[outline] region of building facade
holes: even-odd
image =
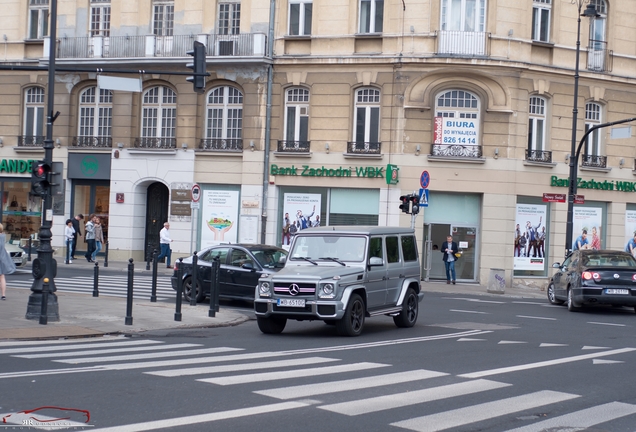
[[[229,2],[58,0],[56,110],[62,112],[54,127],[54,160],[65,162],[65,196],[56,196],[53,245],[60,247],[63,220],[77,213],[99,213],[107,220],[110,257],[143,259],[157,246],[159,228],[169,219],[176,257],[223,240],[285,245],[296,231],[312,225],[366,224],[410,226],[412,217],[399,211],[399,197],[419,190],[426,179],[429,203],[415,219],[425,278],[444,278],[441,256],[435,249],[451,233],[464,252],[458,263],[458,280],[485,283],[494,269],[505,270],[507,283],[544,285],[553,262],[562,260],[566,244],[623,250],[636,229],[634,141],[630,128],[601,128],[587,135],[578,162],[578,204],[574,205],[574,238],[565,240],[566,206],[560,195],[567,194],[574,111],[576,115],[576,144],[592,126],[635,117],[636,30],[631,25],[635,1],[591,0],[597,17],[581,17],[578,99],[573,103],[578,19],[589,4],[560,0],[438,0],[404,1],[360,0],[350,2],[294,0],[270,2],[261,0]],[[0,160],[0,171],[4,201],[1,219],[20,240],[37,230],[41,209],[29,197],[29,163],[42,157],[47,71],[24,71],[0,69]],[[43,65],[48,56],[48,0],[11,0],[0,24],[6,33],[3,65]],[[196,95],[182,73],[194,40],[205,43],[209,76],[204,93]],[[110,75],[139,79],[138,91],[108,89]],[[201,201],[190,206],[192,184],[201,186]],[[119,75],[116,69],[153,71]],[[73,72],[73,68],[95,68],[95,72]]]

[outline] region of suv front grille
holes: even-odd
[[[275,294],[281,295],[300,296],[311,296],[315,295],[316,289],[316,284],[312,283],[286,283],[274,282],[274,290]],[[297,290],[299,292],[294,292]]]

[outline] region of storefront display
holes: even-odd
[[[2,221],[8,241],[15,242],[23,239],[27,240],[30,238],[37,240],[38,233],[41,223],[42,198],[30,195],[30,182],[26,181],[2,181],[3,202],[2,213]]]

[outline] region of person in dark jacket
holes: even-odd
[[[447,284],[453,283],[454,284],[456,283],[456,279],[455,262],[457,258],[456,254],[460,253],[456,242],[454,242],[452,236],[449,235],[446,242],[442,244],[441,251],[443,255],[443,260],[445,264],[446,272]]]
[[[83,214],[79,213],[81,214],[76,215],[72,221],[72,225],[75,231],[74,236],[72,243],[72,255],[70,258],[71,260],[75,259],[75,255],[78,236],[82,236],[81,230],[80,228],[81,226],[80,221],[84,219],[84,218]]]

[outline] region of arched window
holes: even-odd
[[[602,123],[602,108],[600,104],[592,102],[588,102],[585,106],[585,130],[586,132],[592,127]],[[601,156],[601,129],[596,129],[587,136],[586,141],[584,155],[587,156]]]
[[[142,103],[142,115],[141,134],[142,138],[140,142],[140,147],[159,147],[176,148],[176,93],[170,88],[163,86],[156,86],[149,89],[143,94]]]
[[[309,99],[309,90],[299,87],[291,88],[286,91],[285,106],[285,138],[288,147],[290,142],[308,142]]]
[[[205,139],[203,144],[203,148],[211,149],[230,150],[243,150],[242,137],[242,124],[243,94],[237,88],[230,86],[220,86],[213,89],[208,93],[206,107],[206,116]]]
[[[44,134],[43,130],[44,124],[44,115],[45,93],[43,88],[39,87],[30,87],[25,90],[24,109],[23,145],[43,145],[44,139]]]
[[[86,89],[80,94],[79,103],[78,128],[78,139],[75,141],[76,145],[83,146],[91,145],[96,146],[111,146],[112,108],[112,93],[110,90],[100,89],[97,96],[97,89],[94,85]]]
[[[440,93],[436,98],[436,104],[432,155],[447,156],[481,157],[480,136],[480,102],[477,96],[465,90],[450,90]]]
[[[590,4],[594,5],[597,13],[599,16],[590,20],[590,38],[588,50],[588,69],[598,71],[602,71],[606,70],[605,65],[606,61],[607,41],[606,30],[607,32],[607,17],[608,8],[606,0],[590,0]]]
[[[354,123],[353,132],[354,130],[352,146],[348,149],[348,153],[365,152],[379,153],[380,145],[380,90],[369,87],[356,89],[355,96]]]

